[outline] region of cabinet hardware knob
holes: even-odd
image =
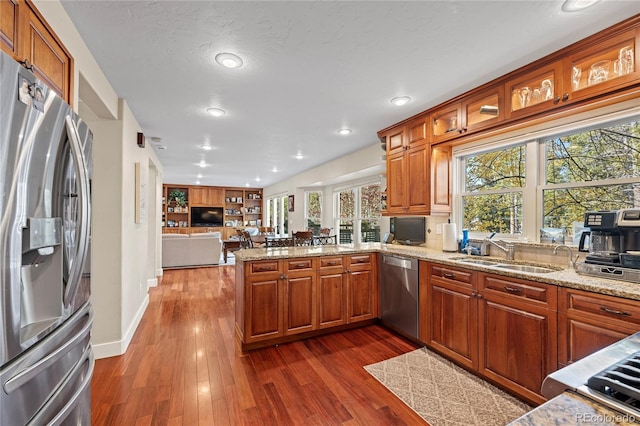
[[[564,102],[566,102],[568,100],[569,96],[568,92],[567,94],[566,92],[564,95],[563,93],[562,100]]]
[[[519,288],[507,286],[504,286],[504,290],[511,293],[518,294],[522,293],[522,290]]]
[[[556,97],[553,99],[553,103],[555,104],[558,104],[560,101],[560,97]]]
[[[451,279],[455,279],[455,274],[451,273],[443,273],[443,277],[446,278]]]
[[[484,296],[480,293],[477,293],[476,296],[478,299],[482,299],[483,297]]]
[[[605,312],[613,315],[622,316],[631,316],[631,314],[626,312],[616,310],[605,307],[600,307],[601,310]]]

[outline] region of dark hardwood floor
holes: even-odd
[[[165,271],[159,287],[149,289],[150,304],[126,353],[122,356],[97,360],[92,385],[92,425],[255,425],[402,425],[425,424],[422,419],[365,371],[362,367],[414,350],[416,346],[376,325],[264,349],[242,354],[234,338],[234,266]]]

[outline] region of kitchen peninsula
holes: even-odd
[[[640,288],[630,283],[578,275],[574,270],[551,265],[549,273],[534,273],[468,262],[479,257],[424,248],[374,243],[331,246],[245,249],[236,252],[236,333],[242,350],[249,350],[372,323],[378,319],[378,253],[393,254],[418,259],[420,263],[420,342],[488,380],[505,388],[526,400],[538,404],[546,400],[540,393],[541,381],[550,373],[610,343],[613,339],[632,334],[640,322]],[[505,262],[503,258],[481,257],[485,260]],[[581,333],[579,347],[573,333]],[[621,316],[610,311],[624,311]]]

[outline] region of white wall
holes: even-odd
[[[100,358],[124,353],[148,303],[147,286],[155,280],[155,272],[161,269],[159,262],[160,224],[158,215],[147,215],[148,220],[138,225],[134,220],[135,163],[140,162],[145,182],[156,186],[147,188],[147,209],[159,207],[157,194],[161,193],[161,165],[151,146],[139,148],[136,143],[137,134],[141,129],[125,101],[119,99],[58,0],[34,0],[35,5],[74,58],[74,105],[94,134],[92,198],[92,296],[95,312],[92,340],[96,357]]]

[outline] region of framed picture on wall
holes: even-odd
[[[294,212],[294,195],[289,195],[288,198],[288,211],[290,212]]]

